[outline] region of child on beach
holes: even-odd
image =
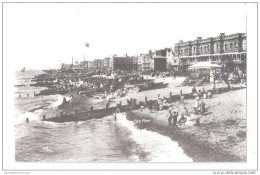
[[[207,91],[206,91],[203,96],[204,99],[207,99],[208,98]]]
[[[212,98],[212,94],[209,90],[207,94],[208,98]]]
[[[185,118],[184,114],[181,114],[181,118],[179,119],[178,123],[185,123],[187,119],[188,118]]]
[[[183,103],[184,103],[184,95],[180,95],[180,102]]]

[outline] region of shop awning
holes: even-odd
[[[222,66],[208,62],[201,62],[197,63],[193,65],[188,67],[188,69],[203,69],[218,68],[222,68]]]

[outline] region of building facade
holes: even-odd
[[[140,70],[143,72],[148,72],[152,69],[151,64],[152,59],[150,55],[148,54],[140,54],[139,59],[140,63],[139,61],[140,66]]]
[[[109,68],[110,66],[110,58],[108,57],[107,56],[104,60],[104,68]]]
[[[102,59],[95,59],[93,62],[93,67],[97,69],[102,69],[104,65],[104,60]]]
[[[228,35],[221,33],[219,36],[202,39],[203,38],[198,36],[196,40],[190,41],[185,42],[181,41],[175,45],[174,52],[175,50],[175,57],[172,59],[178,59],[178,69],[185,72],[189,66],[198,62],[212,62],[221,65],[224,69],[224,71],[232,72],[235,71],[246,71],[246,33],[239,33]]]
[[[163,72],[167,71],[167,58],[163,56],[155,56],[152,58],[151,65],[151,69],[155,72],[160,71],[158,72]]]
[[[135,67],[134,64],[134,57],[125,56],[121,57],[117,56],[112,56],[110,59],[110,66],[112,70],[118,70],[129,71],[133,71]]]
[[[87,69],[88,67],[88,61],[82,61],[81,60],[80,65],[83,69]]]
[[[93,63],[93,61],[88,61],[88,69],[93,69],[94,68]]]

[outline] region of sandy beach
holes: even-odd
[[[168,122],[167,118],[168,110],[155,111],[151,113],[147,108],[142,111],[138,110],[131,111],[127,113],[127,119],[135,122],[136,127],[156,132],[169,137],[173,140],[178,142],[188,156],[189,156],[196,162],[225,162],[236,161],[241,162],[246,161],[246,89],[242,89],[213,95],[213,98],[209,99],[203,99],[206,105],[207,112],[203,115],[196,115],[192,114],[194,103],[194,99],[186,99],[183,104],[179,101],[172,102],[172,111],[176,111],[180,114],[185,113],[184,107],[186,107],[193,119],[200,118],[201,125],[197,126],[182,124],[178,124],[178,129],[168,126]],[[156,79],[157,82],[162,81],[170,84],[165,88],[145,91],[134,93],[128,93],[127,96],[110,100],[110,106],[114,106],[121,101],[123,105],[127,99],[136,98],[138,104],[138,101],[143,101],[146,95],[150,101],[158,98],[158,93],[162,97],[164,96],[169,97],[169,93],[178,94],[181,89],[184,93],[188,93],[191,91],[191,87],[187,86],[182,87],[181,84],[185,78],[183,77],[177,77],[176,81],[169,77],[165,79],[159,78]],[[106,99],[102,99],[101,96],[95,95],[91,98],[86,96],[78,95],[74,93],[70,103],[65,105],[61,105],[59,109],[69,114],[74,113],[76,108],[80,112],[88,111],[92,105],[96,109],[104,108],[108,100]],[[212,88],[211,83],[203,86],[197,87],[198,90],[203,88],[207,90]],[[226,87],[226,84],[218,83],[215,87]],[[142,122],[143,118],[146,122]]]
[[[164,88],[148,90],[139,92],[128,92],[125,96],[121,97],[111,98],[109,101],[109,107],[116,106],[117,103],[127,104],[127,99],[134,98],[136,99],[138,105],[140,101],[144,101],[145,97],[147,97],[149,101],[150,100],[157,100],[158,98],[158,94],[160,94],[160,97],[165,97],[169,98],[171,92],[173,96],[179,94],[181,89],[183,94],[192,92],[191,91],[192,87],[188,86],[181,86],[181,85],[186,78],[184,77],[177,77],[175,81],[172,77],[161,78],[161,77],[157,78],[149,76],[147,77],[150,79],[154,79],[154,82],[163,82],[164,84],[168,84],[168,86]],[[76,110],[77,108],[78,112],[82,112],[90,110],[91,105],[92,106],[96,109],[100,109],[105,108],[105,106],[109,99],[105,99],[101,97],[105,95],[103,94],[94,94],[93,97],[88,97],[83,95],[79,95],[75,93],[69,93],[71,94],[67,94],[67,96],[73,96],[73,98],[71,98],[71,103],[66,105],[60,106],[59,108],[65,112],[69,114],[70,113],[74,113],[75,108]],[[197,87],[197,89],[201,89],[203,88],[206,90],[211,90],[213,85],[209,83],[205,85]],[[226,87],[227,87],[227,85],[223,83],[217,83],[215,88]],[[234,87],[237,86],[241,86],[239,85],[233,85]]]
[[[201,126],[189,126],[181,124],[178,125],[178,129],[168,126],[167,114],[169,110],[164,110],[150,113],[148,109],[146,109],[142,112],[139,110],[128,112],[127,119],[134,121],[140,121],[142,122],[135,122],[136,126],[141,129],[145,129],[159,133],[169,137],[173,140],[178,142],[188,156],[192,157],[194,162],[202,162],[206,161],[217,162],[242,161],[242,162],[246,161],[246,88],[217,95],[214,95],[212,99],[205,99],[206,107],[208,110],[205,115],[195,116],[196,117],[200,117]],[[179,114],[184,113],[184,105],[190,113],[195,100],[186,100],[184,104],[178,102],[174,102],[173,111],[178,111]],[[149,121],[151,122],[143,122],[141,120]]]

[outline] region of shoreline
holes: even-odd
[[[144,129],[158,133],[168,137],[172,140],[178,143],[186,155],[192,158],[194,162],[245,162],[246,160],[246,114],[243,110],[247,109],[244,101],[246,89],[239,89],[218,94],[214,94],[212,99],[205,99],[206,105],[210,109],[204,116],[199,116],[201,119],[201,126],[195,126],[187,127],[181,125],[178,130],[168,126],[167,115],[168,110],[162,110],[157,112],[149,113],[147,107],[142,113],[140,110],[126,111],[127,120],[134,122],[135,126],[139,129]],[[73,114],[76,107],[79,113],[90,109],[91,106],[94,106],[94,110],[104,109],[106,101],[105,99],[82,96],[73,93],[73,97],[70,104],[61,105],[58,109],[69,114]],[[187,107],[188,111],[192,111],[192,107],[195,99],[185,99],[185,103],[180,103],[180,101],[174,101],[172,108],[180,114],[184,113],[183,106]],[[110,104],[114,106],[120,99],[116,99]],[[86,117],[82,116],[75,120],[85,120]],[[228,102],[232,102],[229,104],[224,104]],[[159,91],[165,90],[164,88]],[[157,94],[153,94],[155,97]],[[149,99],[152,98],[148,96]]]
[[[152,122],[145,122],[145,126],[144,123],[140,122],[135,123],[135,126],[139,129],[145,129],[149,131],[156,132],[164,136],[168,137],[173,141],[177,142],[179,145],[183,150],[186,155],[192,158],[194,162],[241,162],[242,160],[237,156],[226,153],[223,150],[219,149],[213,148],[213,146],[206,142],[204,142],[204,143],[193,138],[193,135],[188,134],[181,131],[182,130],[177,130],[169,126],[158,123],[151,123],[153,122],[153,118],[149,117],[149,115],[140,116],[144,114],[139,114],[135,111],[129,111],[131,112],[127,112],[127,118],[129,121],[140,120],[149,120]]]
[[[194,162],[246,162],[246,128],[244,128],[244,119],[241,118],[242,124],[238,122],[233,124],[233,119],[227,114],[225,115],[227,116],[217,120],[220,116],[215,113],[214,119],[213,123],[209,115],[212,115],[210,112],[208,116],[202,116],[202,121],[201,126],[191,126],[189,127],[181,125],[178,125],[178,129],[168,126],[167,119],[167,110],[150,113],[147,111],[140,112],[140,110],[136,110],[127,112],[127,120],[133,121],[135,125],[138,129],[144,129],[158,133],[168,137],[172,140],[178,143],[183,150],[186,155],[192,158]],[[212,98],[221,98],[216,95]],[[226,132],[230,130],[232,134]],[[232,110],[237,111],[237,109],[229,109]],[[213,139],[217,139],[216,143]],[[241,114],[234,114],[237,116]],[[223,130],[223,124],[225,128]],[[139,122],[134,122],[136,121],[141,121]]]
[[[154,115],[163,114],[167,114],[167,110],[162,110],[157,112],[149,113],[145,111],[149,109],[145,109],[142,113],[140,110],[135,110],[126,112],[126,117],[129,121],[133,121],[135,126],[139,129],[144,129],[161,134],[161,135],[169,137],[172,140],[178,143],[183,150],[186,155],[192,158],[194,162],[243,162],[247,160],[242,158],[241,157],[231,153],[224,149],[222,149],[221,145],[215,145],[211,143],[206,139],[200,139],[195,135],[186,131],[190,129],[180,127],[180,129],[178,130],[168,126],[167,122],[163,122],[154,118]],[[73,93],[67,94],[61,96],[66,96],[73,95],[72,102],[67,105],[61,106],[61,108],[57,106],[47,113],[47,116],[52,116],[52,118],[59,115],[61,111],[67,111],[67,113],[73,113],[76,106],[79,111],[84,111],[88,108],[93,105],[101,107],[105,105],[106,100],[102,99],[91,98]],[[213,99],[218,98],[219,96],[232,94],[237,91],[242,92],[243,90],[230,91],[225,93],[219,94],[214,95]],[[173,102],[174,106],[181,105],[179,101]],[[193,130],[200,129],[196,126],[192,126]],[[185,102],[193,101],[193,99],[186,99]],[[165,115],[165,121],[167,119]]]

